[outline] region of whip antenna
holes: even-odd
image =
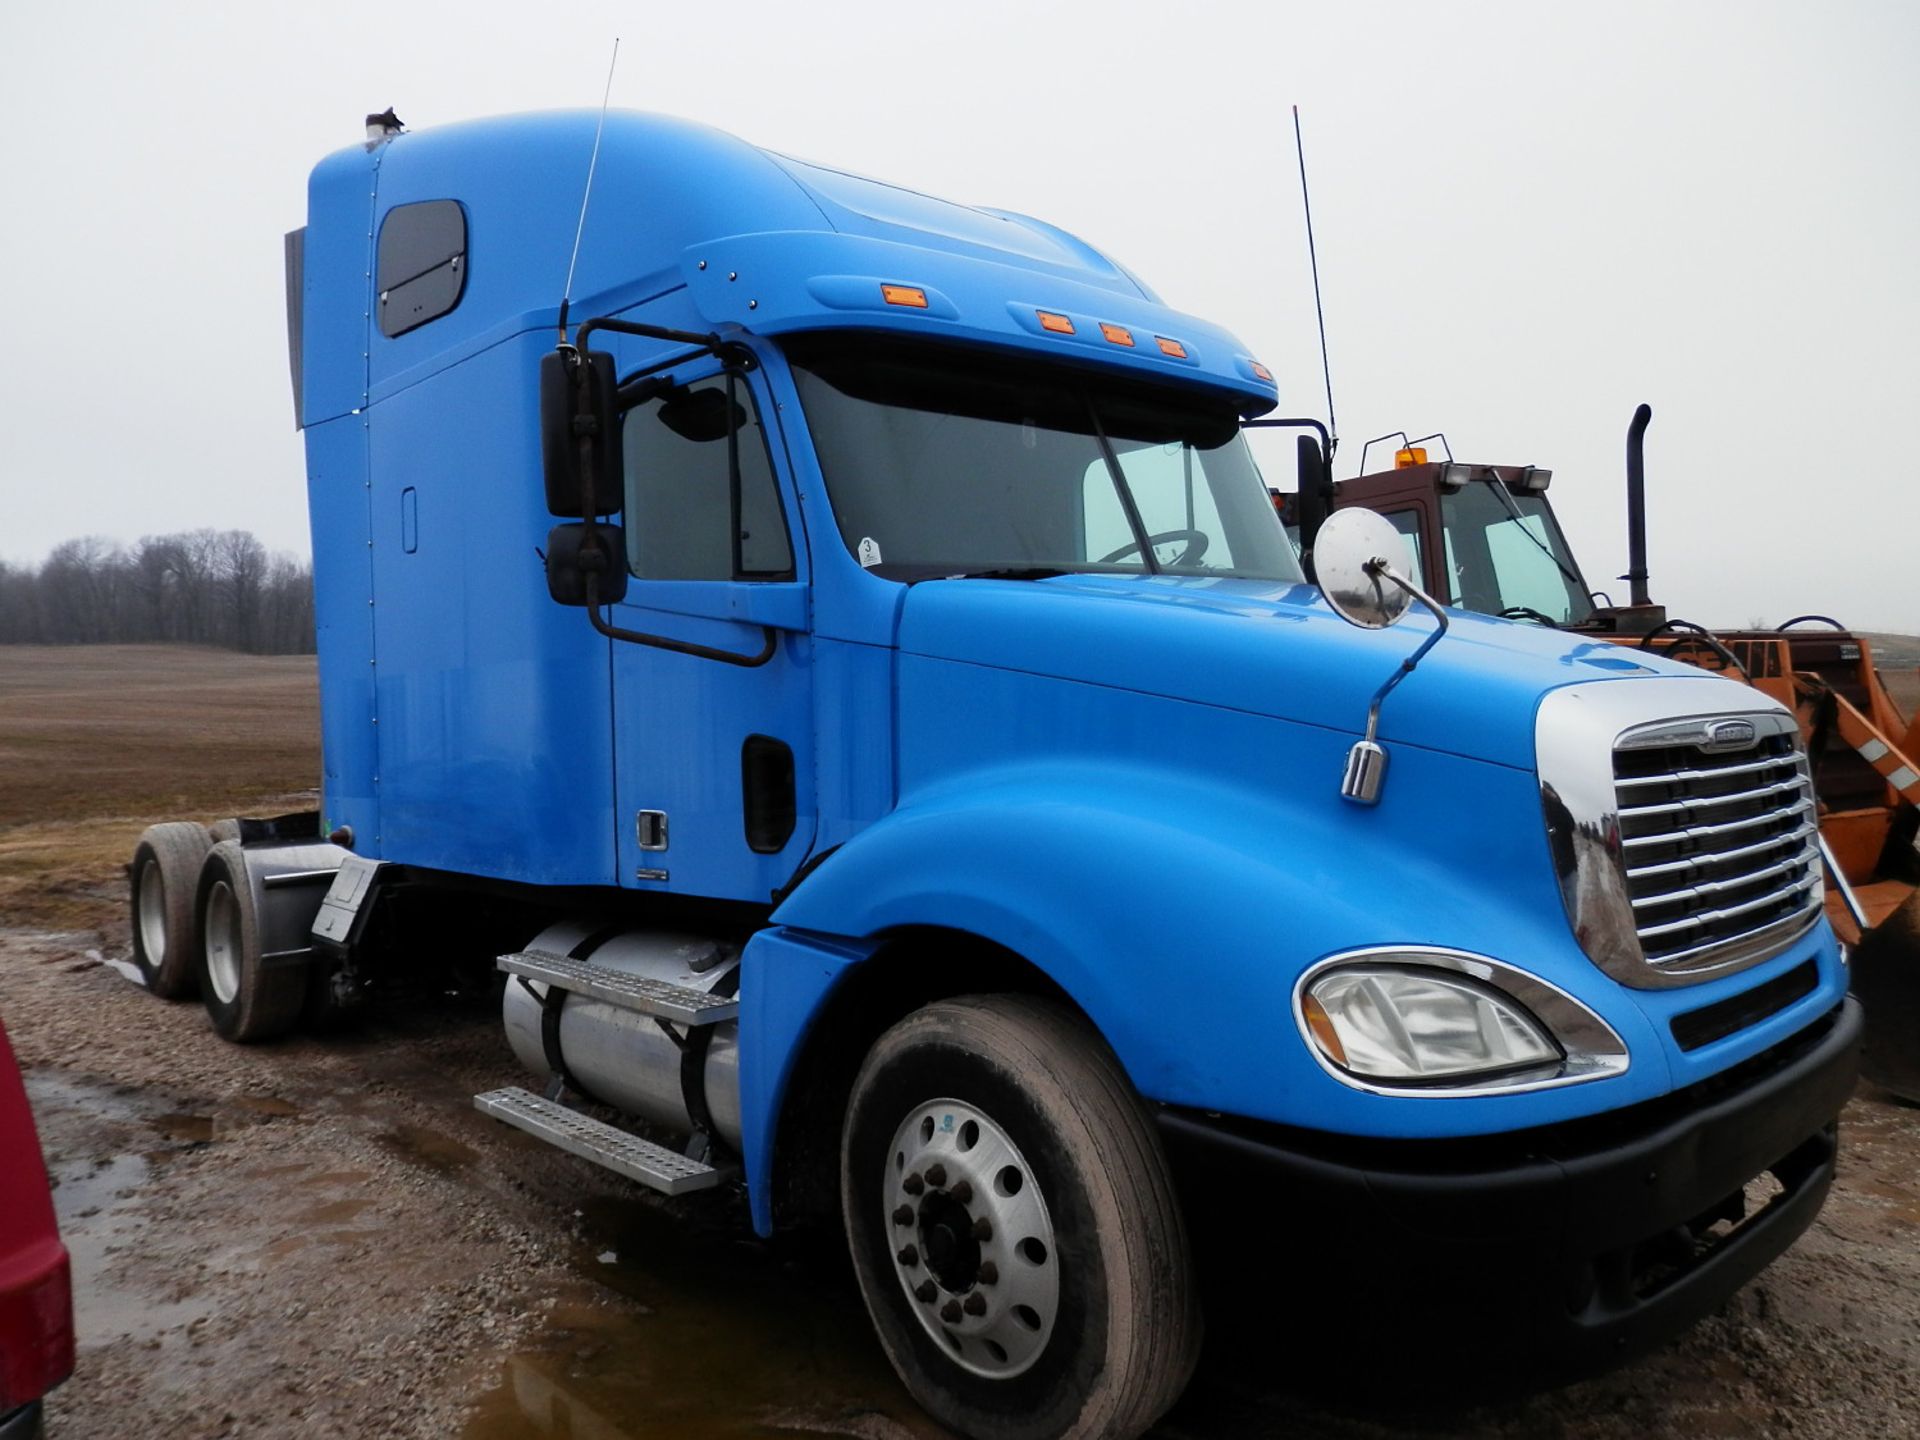
[[[1302,191],[1303,206],[1312,272],[1316,313],[1318,325],[1323,374],[1328,405],[1328,422],[1329,440],[1327,454],[1329,469],[1338,443],[1337,424],[1335,420],[1325,326],[1308,187],[1298,108],[1295,104],[1292,110]]]
[[[603,103],[596,129],[585,186],[559,312],[560,344],[565,345],[567,320],[571,289],[585,222],[610,95],[611,85],[617,60],[619,39],[615,36],[603,97]]]

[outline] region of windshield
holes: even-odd
[[[869,337],[791,341],[788,354],[844,543],[862,564],[890,578],[1061,571],[1156,572],[1296,581],[1302,575],[1230,408],[1065,367],[970,351],[891,342]]]
[[[1557,625],[1580,623],[1592,614],[1594,606],[1543,494],[1515,493],[1500,482],[1476,480],[1442,497],[1446,559],[1456,605],[1491,615],[1533,612]]]

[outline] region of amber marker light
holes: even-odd
[[[881,287],[883,299],[887,304],[923,309],[928,308],[928,301],[924,290],[916,287],[883,283]]]
[[[1347,1063],[1346,1052],[1326,1011],[1318,999],[1310,994],[1302,1000],[1302,1009],[1309,1028],[1315,1039],[1330,1057],[1344,1067]]]
[[[1133,347],[1135,343],[1131,332],[1123,327],[1103,322],[1100,326],[1101,333],[1106,340],[1111,343],[1128,347]]]
[[[1171,357],[1183,359],[1187,358],[1187,352],[1184,346],[1178,341],[1165,337],[1155,337],[1157,347],[1162,353]]]
[[[1076,333],[1072,320],[1067,315],[1041,310],[1036,312],[1041,327],[1047,331],[1063,334],[1072,334]]]
[[[1260,380],[1271,383],[1274,378],[1269,368],[1262,363],[1253,361],[1250,367],[1254,375]]]
[[[1415,446],[1395,451],[1395,468],[1408,468],[1427,463],[1428,452],[1425,447]]]

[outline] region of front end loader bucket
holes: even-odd
[[[1867,1079],[1907,1101],[1920,1104],[1920,889],[1916,889],[1898,909],[1868,931],[1851,956],[1852,989],[1866,1007],[1867,1035],[1863,1071]]]

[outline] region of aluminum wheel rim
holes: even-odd
[[[990,1379],[1011,1379],[1034,1365],[1047,1346],[1059,1309],[1058,1256],[1049,1211],[1032,1170],[1011,1138],[978,1108],[950,1098],[915,1107],[899,1125],[887,1153],[883,1210],[896,1271],[911,1308],[925,1329],[963,1369]]]
[[[238,994],[240,963],[239,913],[235,897],[227,881],[216,881],[209,892],[207,901],[205,947],[208,976],[216,997],[222,1004],[232,1004]]]
[[[164,963],[166,946],[166,900],[162,873],[157,860],[149,859],[141,868],[137,882],[137,913],[142,949],[149,967],[157,969]]]

